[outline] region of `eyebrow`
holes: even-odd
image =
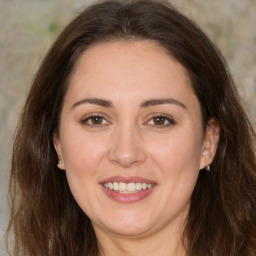
[[[186,106],[181,102],[172,98],[166,98],[162,99],[152,99],[144,101],[139,105],[141,106],[139,107],[144,108],[152,106],[167,104],[174,104],[183,108],[184,109],[186,109]],[[88,104],[92,104],[97,105],[104,107],[113,107],[113,103],[111,101],[103,99],[97,98],[87,98],[80,100],[73,104],[71,108],[72,109],[80,105],[88,103]]]
[[[166,104],[174,104],[183,108],[184,109],[186,109],[186,106],[181,102],[172,98],[165,98],[163,99],[153,99],[147,100],[141,103],[140,106],[143,108],[151,106]]]
[[[94,98],[86,98],[84,99],[83,99],[73,104],[71,108],[72,109],[82,104],[86,104],[87,103],[97,105],[104,107],[113,107],[113,103],[110,101],[104,99]]]

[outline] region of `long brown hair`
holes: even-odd
[[[11,216],[8,233],[14,235],[13,255],[28,255],[32,256],[61,255],[77,256],[84,255],[94,256],[98,255],[97,241],[90,220],[76,203],[69,189],[65,173],[58,170],[57,165],[58,159],[53,146],[53,133],[58,127],[63,100],[76,64],[82,53],[92,45],[112,40],[153,40],[164,48],[186,68],[190,76],[192,87],[201,105],[203,126],[205,127],[210,118],[214,118],[219,125],[220,135],[218,147],[210,172],[201,171],[191,199],[191,205],[183,237],[188,256],[256,256],[256,177],[255,138],[254,130],[241,106],[235,86],[226,64],[221,54],[215,46],[207,37],[192,21],[185,17],[171,6],[157,1],[140,0],[138,1],[107,1],[92,6],[85,10],[64,29],[46,56],[32,84],[19,124],[14,145],[13,152],[10,186]]]

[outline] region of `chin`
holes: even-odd
[[[137,237],[142,236],[145,234],[149,234],[154,228],[154,223],[157,223],[157,221],[149,220],[144,216],[140,218],[137,216],[133,218],[132,217],[124,216],[126,217],[114,221],[114,218],[111,218],[111,220],[105,220],[99,224],[94,223],[94,228],[98,227],[101,229],[107,230],[109,232],[122,236],[130,236]]]
[[[151,229],[152,228],[148,227],[142,226],[138,224],[139,225],[133,226],[135,225],[130,225],[129,227],[113,226],[108,227],[108,230],[112,233],[114,233],[120,236],[140,237],[146,234],[150,233]]]

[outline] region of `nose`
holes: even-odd
[[[121,128],[117,128],[113,135],[111,143],[111,145],[108,156],[110,161],[115,164],[122,166],[124,168],[128,168],[141,164],[145,162],[147,157],[144,147],[143,142],[143,140],[139,132],[134,128],[123,127]]]

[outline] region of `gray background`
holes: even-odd
[[[90,4],[95,1],[69,0],[0,0],[0,247],[0,256],[4,256],[3,238],[8,220],[7,188],[14,131],[31,81],[46,51],[59,32],[71,18],[75,16],[83,6]],[[256,70],[255,66],[256,60],[256,0],[173,0],[172,3],[180,10],[196,21],[219,47],[226,58],[234,75],[244,105],[255,126],[256,122]]]

